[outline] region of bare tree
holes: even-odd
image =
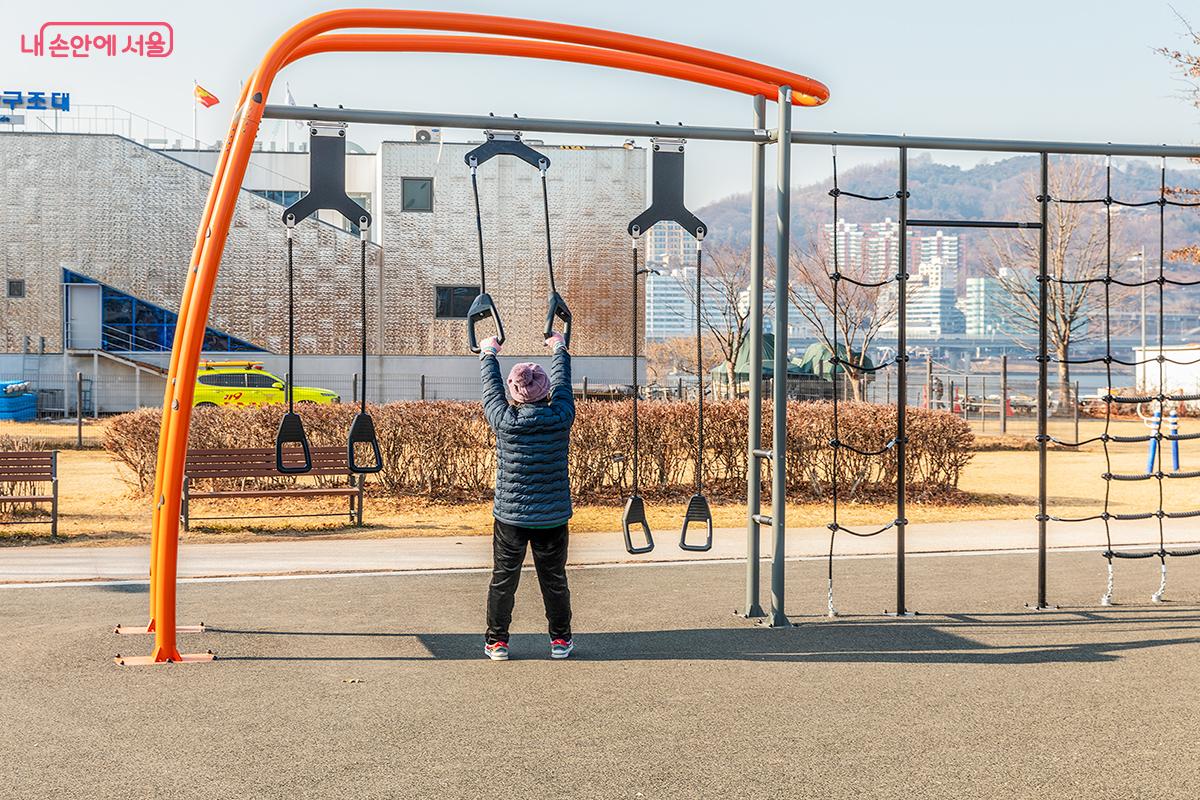
[[[651,383],[660,383],[665,381],[671,373],[697,376],[695,338],[687,336],[669,338],[647,343],[645,350],[646,354],[648,375]],[[719,356],[712,342],[705,338],[703,357],[709,364]]]
[[[1048,342],[1056,362],[1060,401],[1071,397],[1070,368],[1069,359],[1072,345],[1090,323],[1102,318],[1094,312],[1096,304],[1118,305],[1130,292],[1117,284],[1104,285],[1108,256],[1104,206],[1099,204],[1057,203],[1051,206],[1047,235],[1047,302]],[[1012,336],[1036,334],[1040,318],[1040,292],[1037,277],[1040,247],[1038,232],[1021,229],[1011,235],[991,237],[991,251],[984,253],[984,264],[989,274],[998,281],[1008,301],[1003,320]],[[1094,199],[1103,194],[1102,171],[1094,159],[1072,158],[1055,164],[1050,173],[1050,195],[1060,199]],[[1032,175],[1027,183],[1030,197],[1037,194]],[[1118,248],[1113,247],[1113,259],[1116,263]]]
[[[812,328],[829,351],[840,360],[848,361],[841,373],[850,386],[853,399],[862,400],[868,372],[863,369],[867,366],[869,348],[880,332],[893,318],[896,312],[896,297],[893,283],[882,286],[862,286],[847,280],[839,280],[835,305],[833,274],[832,242],[824,241],[824,237],[810,236],[805,244],[794,240],[791,244],[791,259],[795,267],[788,293],[790,301]],[[876,278],[862,274],[862,264],[839,264],[837,269],[848,277],[864,282],[873,282]]]
[[[1157,47],[1156,52],[1168,59],[1181,78],[1183,85],[1180,95],[1200,111],[1200,53],[1173,48]],[[1168,255],[1173,259],[1195,263],[1200,263],[1200,245],[1190,244],[1171,251]],[[1175,12],[1185,31],[1185,36],[1192,46],[1200,47],[1200,35],[1183,16]],[[1193,201],[1200,196],[1200,190],[1192,188],[1174,188],[1169,190],[1172,195],[1188,197]],[[1195,163],[1200,163],[1200,159],[1190,159]]]
[[[728,397],[736,395],[735,362],[739,352],[748,339],[750,309],[744,298],[750,283],[749,250],[728,245],[710,245],[705,248],[705,255],[700,275],[700,327],[706,335],[705,360],[719,358],[725,368]],[[695,276],[681,278],[681,284],[694,310],[696,301],[697,285]]]

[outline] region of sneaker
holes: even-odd
[[[551,657],[554,659],[566,659],[573,652],[574,646],[573,640],[567,639],[554,639],[551,643]]]
[[[492,660],[509,660],[509,652],[508,643],[503,641],[494,642],[486,644],[484,650],[486,656]]]

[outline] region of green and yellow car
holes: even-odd
[[[285,385],[283,379],[265,371],[261,362],[245,361],[200,361],[193,403],[195,407],[209,407],[222,405],[251,406],[286,403]],[[321,388],[296,386],[293,390],[295,403],[330,404],[341,402],[337,393]]]

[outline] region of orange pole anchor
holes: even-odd
[[[731,56],[654,39],[570,25],[483,15],[398,10],[352,9],[318,14],[289,29],[268,51],[245,88],[226,141],[197,236],[198,247],[181,302],[161,426],[154,501],[151,568],[153,611],[150,626],[155,632],[155,646],[149,657],[116,659],[122,665],[172,663],[211,660],[212,653],[184,656],[177,650],[176,590],[180,497],[196,375],[213,290],[230,224],[270,88],[278,70],[321,34],[339,28],[413,28],[480,33],[548,40],[585,47],[573,48],[535,42],[482,38],[472,44],[445,41],[442,46],[460,48],[462,52],[490,52],[593,63],[664,75],[753,94],[771,95],[769,88],[791,85],[794,104],[816,106],[828,100],[828,88],[811,78]],[[351,42],[327,42],[310,45],[309,53],[347,46],[364,50],[403,50],[403,41],[423,38],[393,35],[386,37],[359,37]]]

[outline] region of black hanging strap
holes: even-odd
[[[546,253],[550,294],[548,300],[548,307],[544,331],[544,336],[548,339],[554,332],[554,323],[556,319],[562,320],[564,327],[562,334],[566,345],[570,346],[572,319],[572,315],[565,301],[556,289],[551,241],[547,178],[548,160],[541,168],[541,181],[543,197],[544,219],[546,238]]]
[[[372,417],[367,413],[367,314],[366,310],[367,296],[367,244],[368,228],[361,228],[360,295],[360,339],[361,385],[360,408],[353,420],[347,437],[347,464],[351,472],[358,474],[367,474],[380,472],[383,466],[381,453]],[[363,449],[368,451],[368,458],[360,461],[357,453]]]
[[[310,447],[301,419],[294,411],[293,397],[294,369],[294,316],[293,231],[297,224],[320,210],[334,210],[359,229],[361,242],[360,289],[360,350],[362,369],[362,403],[349,431],[347,459],[349,470],[357,473],[378,472],[383,468],[373,422],[366,412],[367,348],[366,279],[367,232],[371,224],[371,214],[346,194],[346,124],[309,122],[309,191],[299,200],[284,210],[283,218],[288,234],[288,258],[289,328],[287,392],[288,410],[281,421],[276,438],[276,464],[278,471],[291,474],[309,472],[312,467]],[[303,462],[297,465],[292,458],[285,464],[284,451],[287,444],[299,445],[303,453]],[[374,457],[370,463],[360,464],[356,457],[356,444],[366,444]]]
[[[489,318],[493,319],[496,327],[496,340],[502,345],[506,339],[502,322],[492,297],[487,293],[483,233],[477,175],[477,164],[468,159],[474,203],[479,255],[480,293],[473,301],[468,311],[467,320],[468,347],[473,354],[481,352],[476,326],[484,320]]]
[[[686,510],[680,538],[680,548],[684,550],[702,552],[710,550],[713,542],[713,525],[710,507],[703,493],[704,430],[704,376],[702,350],[702,234],[697,243],[696,281],[695,290],[697,387],[698,391],[697,418],[696,492],[689,500]],[[706,526],[706,538],[702,544],[689,544],[687,537],[690,523],[698,523]]]
[[[300,474],[309,472],[312,468],[311,450],[301,419],[294,411],[294,319],[295,315],[294,300],[294,274],[293,243],[294,219],[287,218],[287,274],[288,296],[288,369],[286,379],[286,397],[288,409],[281,420],[276,433],[275,450],[277,471],[286,474]],[[294,446],[299,446],[301,460],[296,462]],[[290,458],[285,458],[286,450],[291,450]]]
[[[625,544],[628,553],[636,555],[651,552],[654,548],[654,542],[645,512],[644,502],[639,493],[639,431],[638,408],[639,396],[638,357],[638,323],[639,319],[638,306],[638,280],[643,271],[638,269],[637,240],[635,237],[632,243],[632,339],[631,374],[632,396],[632,492],[626,503],[622,517],[622,525]],[[634,546],[632,539],[632,530],[638,526],[642,528],[645,544],[641,546]]]
[[[500,133],[485,131],[486,141],[466,154],[463,159],[470,169],[474,201],[479,251],[480,275],[480,294],[476,297],[468,311],[467,320],[468,345],[472,353],[480,353],[479,339],[476,326],[485,319],[493,318],[497,329],[496,338],[502,345],[505,339],[503,326],[494,301],[486,289],[486,275],[481,214],[477,175],[478,166],[493,158],[506,155],[517,158],[540,170],[541,176],[545,222],[547,264],[551,289],[545,331],[547,337],[553,333],[553,322],[557,318],[564,322],[564,340],[570,344],[571,313],[562,297],[557,293],[554,280],[547,181],[546,173],[550,165],[549,158],[523,142],[519,133]]]

